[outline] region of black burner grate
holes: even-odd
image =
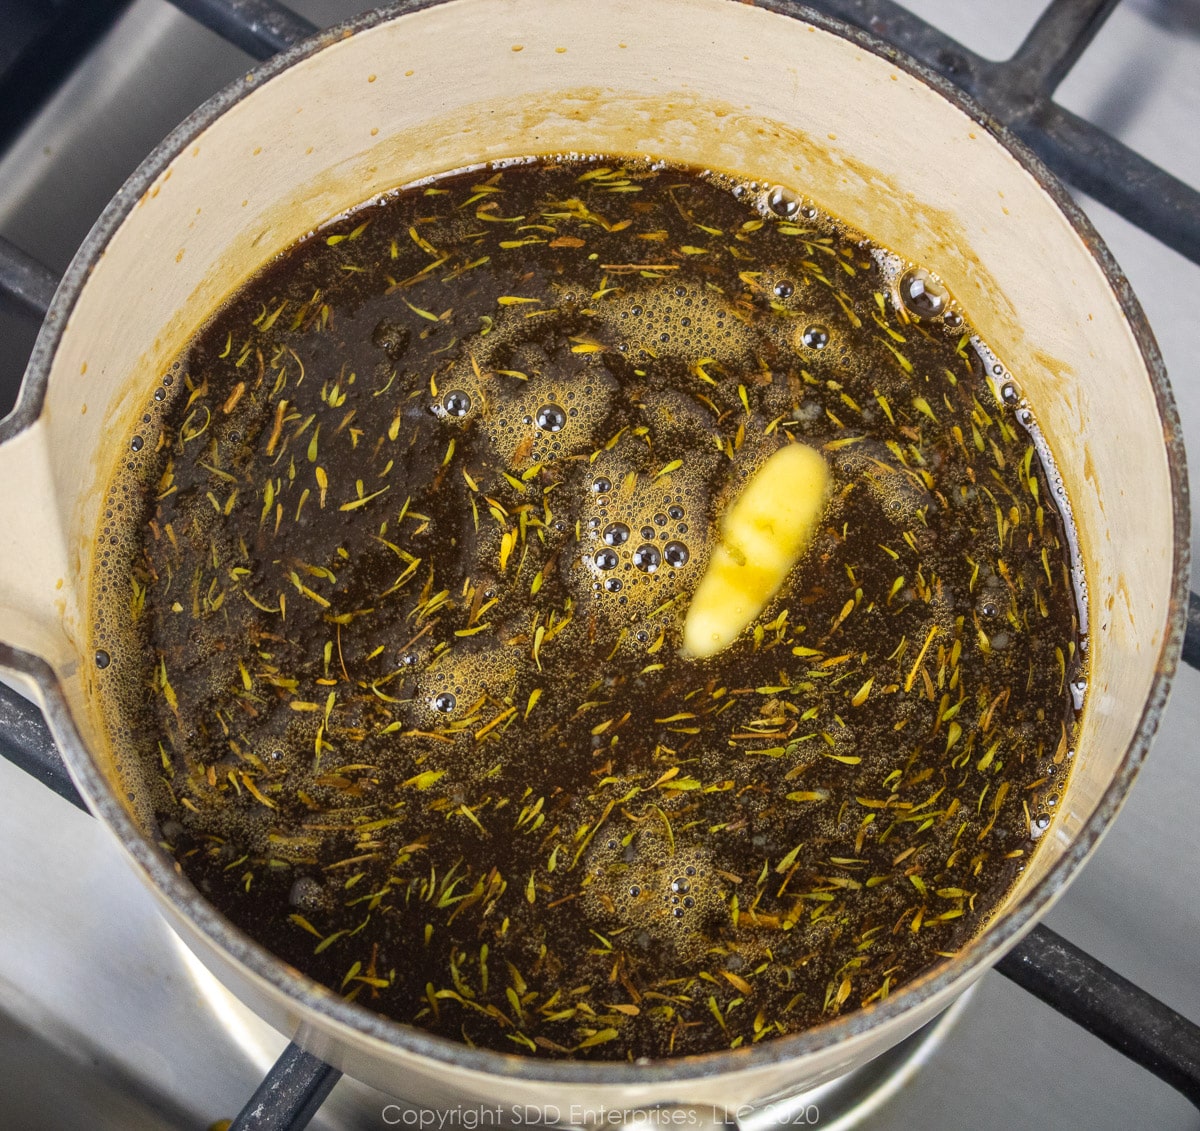
[[[1200,265],[1200,193],[1089,122],[1055,103],[1053,94],[1121,0],[1051,0],[1013,57],[997,62],[981,57],[891,0],[808,0],[808,7],[874,34],[969,94],[992,119],[1021,139],[1060,177],[1192,261]],[[1167,1082],[1200,1107],[1200,1028],[1043,926],[1039,926],[995,968]],[[229,1131],[298,1131],[309,1123],[341,1073],[293,1044],[287,1047]],[[179,9],[260,61],[316,33],[320,29],[275,0],[172,0]],[[42,719],[21,697],[0,684],[0,754],[35,775],[57,793],[83,808]],[[0,304],[39,321],[44,316],[57,284],[54,273],[0,237]],[[1200,597],[1191,593],[1183,660],[1200,668]],[[804,10],[789,0],[762,0],[785,10]],[[120,5],[104,0],[93,6],[111,14]],[[107,25],[97,18],[93,35]]]
[[[1200,193],[1089,122],[1053,102],[1053,94],[1116,7],[1120,0],[1052,0],[1011,59],[995,62],[983,58],[889,0],[812,0],[812,6],[887,40],[973,97],[985,111],[1027,144],[1057,175],[1196,263],[1200,265]]]
[[[67,0],[0,0],[0,96],[0,150],[13,137],[37,108],[126,7],[128,0],[93,0],[83,5]]]

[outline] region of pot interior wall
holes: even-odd
[[[898,252],[939,272],[1028,394],[1062,469],[1085,549],[1092,610],[1092,684],[1072,783],[1043,848],[1021,882],[1027,885],[1055,861],[1087,818],[1126,752],[1151,684],[1168,613],[1174,536],[1170,477],[1155,397],[1137,344],[1096,260],[1042,188],[987,132],[910,74],[848,42],[796,19],[726,0],[612,0],[600,6],[579,0],[453,0],[342,39],[256,88],[181,149],[132,208],[85,287],[55,358],[44,416],[60,521],[71,556],[65,588],[65,621],[67,640],[86,656],[87,568],[105,481],[173,354],[235,284],[314,225],[380,191],[451,168],[522,154],[571,151],[653,155],[787,184]],[[111,759],[89,697],[86,664],[62,667],[78,726],[100,759]]]

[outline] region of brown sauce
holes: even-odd
[[[977,934],[1027,863],[1066,778],[1076,718],[1070,687],[1083,670],[1066,532],[1030,435],[987,374],[962,314],[933,278],[896,274],[893,258],[784,191],[676,167],[592,159],[545,161],[448,176],[365,205],[287,251],[237,291],[190,343],[157,390],[110,490],[94,589],[99,683],[123,774],[161,845],[228,918],[283,959],[368,1008],[470,1044],[548,1056],[656,1058],[747,1045],[878,1002]],[[701,662],[679,655],[680,626],[726,507],[773,451],[796,440],[825,452],[834,490],[814,542],[759,618],[728,650]]]

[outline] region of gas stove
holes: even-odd
[[[12,1131],[201,1129],[237,1115],[287,1043],[225,992],[170,932],[110,837],[92,818],[5,759],[0,761],[0,1124]],[[1028,93],[1010,73],[1001,86],[988,62],[1013,57],[1037,22],[1060,17],[1076,29],[1104,23],[1056,91],[1064,113],[1032,142],[1053,167],[1108,202],[1080,194],[1080,202],[1133,285],[1163,351],[1191,453],[1200,452],[1200,380],[1195,360],[1200,331],[1200,205],[1134,163],[1124,180],[1096,174],[1107,151],[1060,147],[1077,118],[1089,122],[1187,185],[1200,188],[1200,7],[1198,0],[1023,0],[930,1],[828,0],[815,6],[899,43],[996,106],[1010,110]],[[109,198],[160,138],[207,97],[245,72],[253,55],[264,57],[306,25],[329,26],[367,7],[352,0],[296,0],[291,21],[260,0],[135,0],[127,4],[80,0],[75,16],[20,0],[0,0],[0,95],[0,235],[58,274]],[[1195,1129],[1200,1115],[1179,1092],[998,973],[992,971],[939,1021],[856,1076],[780,1109],[741,1120],[748,1129],[790,1122],[823,1128],[1006,1130],[1013,1127]],[[1200,1022],[1200,908],[1192,879],[1200,873],[1200,840],[1194,834],[1200,770],[1192,744],[1200,729],[1200,672],[1184,665],[1153,750],[1128,802],[1096,854],[1048,917],[1048,926],[1185,1016]],[[309,1125],[321,1130],[472,1125],[463,1111],[432,1122],[401,1103],[343,1077]],[[0,410],[12,405],[38,322],[14,302],[0,306]],[[42,741],[35,712],[9,700],[0,710],[0,754]],[[1028,83],[1056,68],[1036,51],[1026,56]],[[285,1127],[267,1112],[238,1126]],[[37,272],[23,305],[36,308]]]

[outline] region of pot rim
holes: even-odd
[[[794,1034],[777,1037],[745,1049],[720,1051],[634,1064],[611,1061],[556,1061],[471,1047],[386,1017],[344,998],[285,963],[225,919],[138,829],[95,764],[76,727],[54,668],[40,656],[0,642],[0,666],[25,674],[40,688],[45,714],[72,775],[95,814],[110,827],[156,891],[218,949],[299,1006],[361,1036],[416,1055],[473,1072],[544,1083],[608,1085],[651,1085],[752,1070],[811,1054],[889,1022],[948,990],[955,982],[998,960],[1034,925],[1094,849],[1124,801],[1161,720],[1180,653],[1186,623],[1190,559],[1190,521],[1185,456],[1178,413],[1154,336],[1130,285],[1096,231],[1060,181],[1025,144],[987,114],[969,95],[903,52],[871,34],[789,0],[750,0],[753,6],[811,24],[888,61],[931,88],[1003,145],[1066,217],[1103,272],[1133,334],[1148,373],[1162,425],[1172,491],[1174,548],[1166,629],[1149,694],[1129,746],[1097,806],[1059,861],[1018,901],[952,958],[928,970],[885,1000]],[[107,205],[72,260],[56,292],[34,346],[14,411],[0,423],[0,444],[30,427],[40,417],[53,359],[73,309],[104,248],[146,191],[199,134],[264,82],[344,38],[450,0],[399,0],[323,31],[264,62],[208,100],[157,145]]]

